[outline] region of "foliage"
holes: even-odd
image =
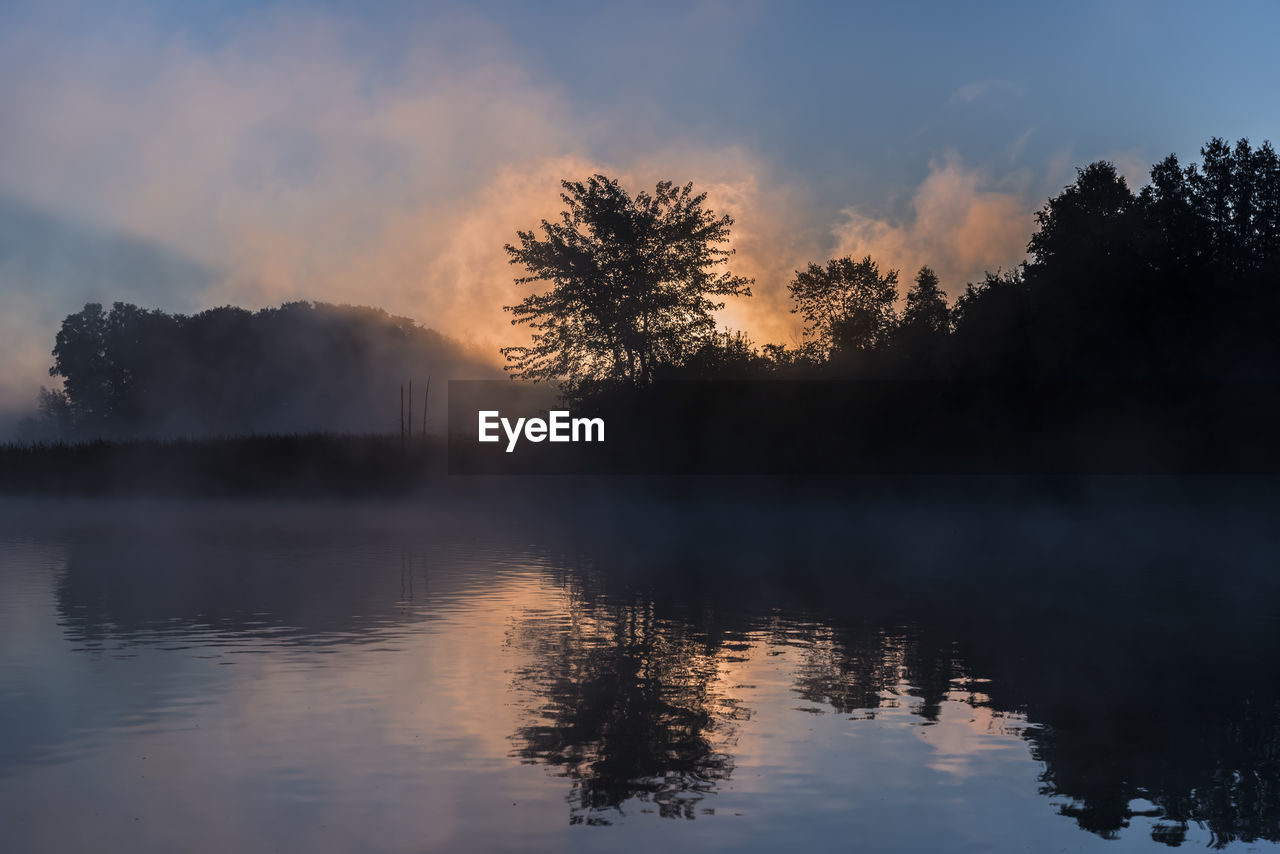
[[[837,258],[797,271],[788,288],[806,335],[800,347],[753,343],[741,333],[717,329],[715,313],[729,296],[749,296],[751,282],[726,270],[732,219],[706,208],[706,194],[667,182],[633,196],[605,175],[562,184],[565,211],[506,247],[512,262],[527,271],[518,284],[549,286],[506,309],[533,333],[530,345],[504,348],[509,372],[520,379],[557,382],[573,398],[645,387],[656,378],[844,377],[1202,380],[1280,377],[1280,160],[1272,146],[1214,139],[1201,148],[1201,162],[1184,165],[1172,154],[1152,166],[1149,183],[1135,193],[1110,162],[1091,163],[1038,212],[1026,263],[964,286],[950,309],[937,274],[923,266],[900,305],[897,270],[884,271],[870,256]],[[454,343],[407,320],[372,309],[297,302],[257,312],[227,306],[185,317],[116,302],[109,311],[94,303],[65,319],[56,339],[52,372],[64,386],[40,393],[39,416],[24,423],[28,438],[74,435],[201,435],[286,430],[395,430],[400,383],[463,365],[483,375]]]
[[[938,277],[932,269],[926,266],[918,271],[915,283],[907,295],[905,308],[901,322],[901,328],[925,335],[942,335],[949,331],[950,321],[945,294],[941,290]]]
[[[706,193],[694,194],[691,184],[658,183],[653,193],[628,194],[616,180],[597,174],[582,182],[562,181],[565,209],[557,222],[541,221],[541,236],[531,231],[518,231],[519,245],[506,246],[511,262],[528,270],[516,284],[550,283],[550,288],[509,307],[514,324],[527,325],[533,332],[531,345],[503,348],[512,376],[535,381],[559,381],[570,395],[616,386],[641,386],[649,383],[660,368],[680,364],[715,340],[716,325],[713,313],[725,304],[718,298],[750,295],[749,280],[719,269],[733,252],[726,248],[733,219],[704,208]]]
[[[471,366],[473,374],[484,375],[455,343],[408,320],[376,309],[297,302],[253,312],[235,307],[215,308],[192,315],[170,314],[117,302],[108,310],[93,302],[64,320],[56,338],[51,375],[63,377],[63,389],[41,396],[44,423],[56,423],[62,437],[161,435],[203,436],[261,432],[304,432],[323,428],[348,432],[394,432],[399,414],[399,386],[411,379]]]
[[[796,304],[792,311],[801,315],[809,345],[820,357],[829,358],[833,355],[874,349],[887,341],[896,321],[897,271],[880,272],[878,263],[867,256],[856,262],[851,258],[830,259],[825,268],[813,263],[804,271],[798,271],[788,288]]]

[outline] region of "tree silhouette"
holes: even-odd
[[[902,317],[894,333],[895,348],[909,361],[908,369],[914,371],[932,369],[939,358],[951,325],[951,318],[945,295],[941,289],[937,275],[931,268],[924,266],[918,271],[914,285],[907,294]]]
[[[451,365],[466,366],[481,377],[492,371],[476,366],[454,342],[409,320],[370,308],[301,302],[255,311],[225,306],[190,315],[170,314],[118,302],[108,311],[96,303],[66,317],[57,335],[51,375],[63,377],[65,398],[42,397],[45,424],[61,424],[64,437],[196,436],[303,431],[381,432],[394,430],[396,391],[402,382]]]
[[[106,418],[110,409],[110,361],[106,351],[106,315],[101,304],[89,303],[80,312],[66,316],[56,337],[53,353],[56,362],[49,370],[50,376],[63,376],[65,389],[76,417],[86,425]]]
[[[1035,259],[1033,265],[1062,264],[1087,272],[1084,265],[1130,253],[1133,247],[1130,240],[1133,222],[1129,217],[1135,206],[1136,199],[1112,163],[1100,161],[1078,171],[1078,179],[1036,213],[1037,231],[1030,240],[1028,249]]]
[[[74,427],[74,415],[70,400],[63,389],[51,389],[41,386],[38,392],[36,414],[24,418],[19,424],[17,435],[20,442],[37,442],[62,439],[72,434]]]
[[[897,320],[895,309],[898,273],[892,270],[882,275],[876,261],[867,256],[856,262],[850,257],[829,260],[825,268],[811,262],[806,271],[798,271],[788,288],[796,304],[793,313],[799,313],[804,321],[804,330],[813,351],[822,358],[873,349],[887,340]]]
[[[905,329],[916,329],[925,334],[937,335],[949,331],[949,317],[946,299],[940,288],[938,276],[931,268],[924,266],[918,271],[915,284],[906,296],[906,304],[901,323]]]
[[[969,283],[952,308],[952,323],[954,330],[950,348],[956,363],[955,370],[963,375],[982,378],[1011,377],[1030,369],[1032,363],[1032,338],[1030,331],[1034,316],[1030,290],[1020,269],[988,274],[981,283]]]
[[[936,275],[924,266],[900,305],[897,270],[883,271],[873,258],[837,258],[799,270],[787,286],[806,333],[802,346],[754,345],[742,333],[717,329],[714,313],[729,295],[749,295],[750,281],[725,270],[732,219],[705,209],[706,195],[665,182],[633,196],[605,175],[562,184],[565,211],[506,247],[512,263],[525,268],[518,284],[547,286],[506,310],[533,334],[529,345],[504,348],[510,374],[520,379],[557,382],[570,398],[630,398],[657,378],[714,379],[861,377],[1039,381],[1042,395],[1057,382],[1273,380],[1280,375],[1280,339],[1273,331],[1280,304],[1280,159],[1272,146],[1214,139],[1202,147],[1200,162],[1184,165],[1172,154],[1152,166],[1149,183],[1135,193],[1111,162],[1093,162],[1037,212],[1026,263],[968,284],[949,310]],[[117,435],[159,425],[160,432],[221,433],[372,424],[330,415],[373,410],[373,400],[391,400],[438,343],[408,320],[368,311],[296,304],[256,313],[226,306],[186,318],[118,303],[107,312],[97,303],[67,317],[56,341],[54,374],[65,378],[65,402],[47,397],[35,433],[71,421],[81,434]]]
[[[660,182],[652,195],[643,191],[631,197],[615,180],[599,174],[581,182],[563,181],[565,208],[558,222],[542,221],[540,237],[532,231],[518,231],[519,246],[506,245],[512,263],[523,266],[529,273],[516,279],[517,284],[551,283],[550,289],[505,308],[513,314],[513,322],[533,329],[532,344],[502,349],[513,377],[536,381],[559,381],[570,396],[610,387],[646,385],[660,367],[679,364],[711,340],[717,331],[713,312],[724,306],[714,298],[750,295],[750,280],[717,269],[733,252],[725,247],[733,220],[704,208],[706,193],[694,194],[691,186]]]

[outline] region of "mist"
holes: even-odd
[[[34,13],[17,18],[0,41],[0,111],[23,118],[0,127],[0,289],[5,296],[0,413],[31,410],[40,384],[48,385],[49,351],[60,319],[89,302],[127,301],[174,312],[231,304],[256,309],[300,299],[375,306],[426,323],[499,364],[498,348],[525,340],[502,308],[521,297],[502,245],[559,209],[559,182],[603,171],[638,189],[668,178],[707,190],[709,207],[735,216],[733,269],[756,280],[751,299],[730,301],[720,320],[760,341],[795,344],[801,333],[786,296],[786,281],[810,260],[840,253],[876,253],[908,272],[930,262],[952,296],[987,270],[1021,261],[1031,210],[1061,176],[1018,168],[1006,176],[968,165],[957,155],[936,159],[918,189],[897,204],[873,194],[832,207],[818,202],[823,180],[795,174],[748,143],[673,126],[659,106],[625,93],[583,115],[564,86],[522,61],[498,26],[460,12],[442,13],[412,52],[375,53],[351,24],[331,15],[278,10],[238,20],[211,42],[168,31],[146,14],[124,12],[116,24],[88,34]]]

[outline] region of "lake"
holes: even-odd
[[[5,852],[668,850],[1108,851],[1189,847],[1269,848],[1280,839],[1280,547],[1274,504],[1148,498],[820,501],[796,494],[754,497],[747,490],[725,497],[590,497],[574,502],[465,497],[403,504],[33,501],[0,503],[0,834]]]

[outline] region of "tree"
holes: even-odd
[[[1094,275],[1112,268],[1117,259],[1131,255],[1134,223],[1132,215],[1137,200],[1114,165],[1107,161],[1097,161],[1078,171],[1077,180],[1035,214],[1038,227],[1027,248],[1034,259],[1030,269],[1051,264],[1081,275]]]
[[[51,390],[41,385],[38,393],[37,408],[41,418],[55,437],[66,438],[72,434],[74,426],[74,413],[69,399],[66,393],[60,389]]]
[[[653,194],[641,192],[632,197],[615,180],[597,174],[582,182],[563,181],[561,198],[567,208],[557,222],[541,222],[541,236],[532,231],[518,231],[519,245],[506,245],[511,263],[525,267],[528,274],[517,278],[516,284],[550,283],[551,287],[504,309],[513,313],[513,323],[533,329],[531,344],[501,349],[513,377],[538,381],[559,381],[568,396],[581,396],[606,387],[646,385],[660,367],[678,365],[716,338],[714,312],[725,305],[715,298],[750,295],[750,280],[719,269],[733,252],[726,248],[733,219],[704,208],[706,193],[694,194],[691,183],[678,188],[670,182],[659,182]]]
[[[1175,154],[1171,154],[1151,168],[1150,175],[1151,181],[1142,191],[1139,197],[1141,206],[1148,221],[1151,245],[1148,249],[1152,261],[1161,273],[1175,275],[1198,264],[1206,242],[1202,237],[1201,226],[1195,210],[1192,187],[1189,180],[1194,169],[1183,170]]]
[[[907,295],[901,326],[905,330],[932,336],[945,334],[949,329],[950,318],[946,298],[940,287],[938,276],[931,268],[924,266],[918,271],[915,283]]]
[[[829,358],[834,354],[870,350],[884,343],[896,323],[897,271],[891,270],[882,275],[876,262],[868,256],[856,262],[850,257],[829,260],[825,268],[813,263],[804,271],[798,271],[788,288],[797,306],[791,310],[803,317],[805,335],[810,338],[809,345],[819,357]]]
[[[110,413],[111,386],[110,382],[111,362],[106,350],[107,316],[100,303],[88,303],[81,311],[67,316],[63,321],[55,340],[55,346],[52,352],[56,362],[49,370],[50,376],[63,376],[65,390],[77,419],[83,423],[92,424],[106,419]]]
[[[953,367],[960,376],[990,378],[1024,378],[1037,369],[1036,352],[1031,331],[1036,319],[1032,294],[1021,268],[1003,272],[987,272],[982,282],[968,284],[952,308],[952,327],[951,356],[955,363]]]
[[[1264,141],[1263,145],[1253,153],[1252,161],[1257,183],[1257,189],[1255,225],[1260,259],[1274,265],[1280,256],[1280,158],[1269,141]]]
[[[940,288],[937,274],[925,265],[918,271],[914,285],[907,294],[905,306],[901,320],[894,332],[894,348],[901,367],[916,373],[937,367],[950,329],[950,313],[945,295]]]
[[[72,439],[74,437],[74,414],[69,398],[62,389],[51,389],[41,386],[38,393],[36,414],[20,420],[15,436],[20,442],[29,443]]]
[[[1280,163],[1269,141],[1255,151],[1246,139],[1240,139],[1233,147],[1220,138],[1214,138],[1201,149],[1202,168],[1190,167],[1186,179],[1193,191],[1191,198],[1203,228],[1210,238],[1209,250],[1222,269],[1237,273],[1249,271],[1276,257],[1280,249]]]
[[[1239,198],[1238,189],[1240,183],[1231,147],[1225,140],[1214,136],[1200,151],[1202,158],[1201,168],[1192,170],[1189,180],[1193,188],[1198,214],[1210,237],[1215,259],[1225,268],[1237,257],[1236,223],[1240,220],[1233,208]]]
[[[433,374],[484,375],[491,369],[471,360],[456,343],[408,318],[392,316],[378,309],[303,301],[255,311],[226,306],[183,316],[116,302],[108,312],[96,303],[66,317],[57,335],[51,374],[62,378],[64,392],[40,396],[41,420],[32,427],[70,424],[76,437],[192,436],[311,431],[378,432],[394,427],[401,383]]]
[[[669,376],[673,378],[718,379],[745,379],[758,378],[767,374],[774,363],[769,357],[761,354],[748,336],[740,331],[716,332],[695,351],[689,354],[681,365],[673,369]]]
[[[1150,238],[1141,199],[1131,192],[1124,177],[1107,161],[1097,161],[1078,171],[1077,179],[1035,214],[1038,228],[1027,246],[1032,259],[1024,271],[1035,302],[1032,335],[1044,369],[1057,376],[1102,377],[1117,371],[1143,373],[1136,359],[1150,350],[1144,338],[1149,333],[1153,311],[1159,311],[1159,294],[1149,273]]]

